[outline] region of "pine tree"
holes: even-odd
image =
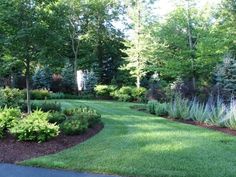
[[[33,80],[33,87],[36,89],[47,89],[49,90],[51,86],[52,80],[52,73],[49,67],[48,66],[42,67],[44,68],[37,67],[34,75],[32,78]]]
[[[62,78],[62,86],[64,91],[69,93],[73,92],[76,86],[75,77],[74,73],[73,66],[72,64],[68,62],[68,64],[67,62],[62,70],[62,74],[61,72]]]
[[[236,95],[236,58],[231,55],[229,55],[225,57],[222,64],[221,64],[217,67],[217,71],[215,75],[215,79],[217,87],[218,88],[223,91],[231,94]]]

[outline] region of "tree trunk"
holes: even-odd
[[[137,88],[140,88],[140,76],[137,76],[136,80],[136,84]]]
[[[27,100],[27,113],[29,114],[31,113],[31,109],[30,96],[30,61],[28,58],[26,61],[26,86]]]
[[[194,70],[194,58],[193,54],[194,50],[193,41],[192,31],[191,24],[191,20],[190,7],[189,0],[187,0],[187,15],[188,31],[187,29],[188,33],[188,39],[190,52],[191,58],[191,64],[192,76],[192,80],[193,88],[195,91],[196,87],[196,82]]]

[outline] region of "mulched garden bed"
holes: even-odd
[[[93,136],[99,132],[103,129],[103,125],[99,124],[98,124],[93,127],[94,128],[89,128],[84,134],[80,135],[72,136],[68,136],[61,134],[57,137],[47,142],[42,143],[30,142],[20,142],[10,135],[8,135],[3,139],[0,140],[0,164],[1,162],[8,163],[14,163],[28,159],[35,157],[41,156],[58,152],[62,150],[73,146],[83,142]]]
[[[179,122],[181,123],[193,125],[205,128],[211,129],[213,130],[222,132],[228,134],[235,136],[236,136],[236,130],[233,130],[229,128],[216,126],[217,125],[210,125],[205,123],[193,121],[194,120],[181,120],[170,118],[166,116],[160,116],[162,117],[172,121]],[[129,107],[132,109],[150,114],[143,106],[136,105]]]
[[[216,126],[217,125],[210,125],[205,123],[193,121],[191,120],[181,120],[166,118],[173,121],[181,122],[181,123],[193,125],[206,128],[222,132],[228,134],[235,136],[236,136],[236,131],[229,128]]]

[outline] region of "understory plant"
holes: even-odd
[[[21,112],[19,108],[10,108],[4,107],[6,108],[0,109],[0,124],[3,130],[10,128],[14,125],[15,122],[21,118]]]
[[[176,95],[174,97],[169,104],[168,111],[168,115],[173,118],[180,119],[188,119],[189,117],[189,112],[190,108],[189,105],[189,101],[186,99],[180,97],[182,96]]]
[[[211,112],[210,108],[208,104],[203,104],[199,102],[194,99],[190,104],[189,114],[188,118],[194,120],[194,121],[205,122],[210,119],[212,115]]]
[[[48,122],[48,117],[49,113],[41,112],[43,111],[38,110],[27,116],[21,120],[20,120],[16,123],[14,125],[11,129],[10,127],[10,133],[16,137],[19,141],[31,141],[44,142],[52,138],[57,136],[59,133],[59,126],[52,124]]]

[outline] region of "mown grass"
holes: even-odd
[[[149,177],[156,176],[160,177],[171,176],[177,176],[196,177],[200,176],[207,177],[221,177],[236,176],[236,137],[211,130],[190,125],[183,124],[147,114],[142,112],[138,112],[129,108],[130,103],[125,103],[102,101],[87,101],[63,100],[61,102],[64,107],[75,107],[82,104],[88,105],[96,109],[102,113],[102,117],[105,127],[101,132],[92,138],[85,142],[72,148],[68,149],[56,154],[37,158],[22,162],[25,165],[29,165],[52,168],[60,168],[72,170],[99,173],[115,174],[125,176],[145,176]]]

